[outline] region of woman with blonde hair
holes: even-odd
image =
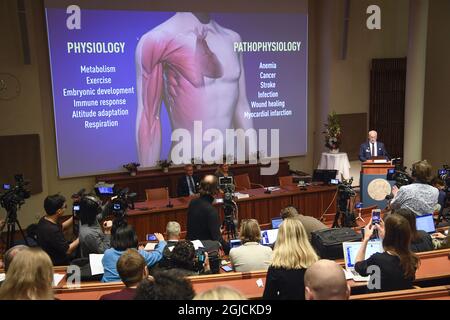
[[[203,292],[196,295],[193,300],[247,300],[245,296],[244,296],[238,291],[230,287],[224,286],[219,286],[212,289]]]
[[[282,222],[279,228],[278,234],[273,254],[272,262],[268,270],[263,298],[274,300],[305,300],[304,276],[307,269],[319,259],[316,253],[308,240],[308,236],[301,222],[297,219],[287,219]]]
[[[53,277],[53,265],[49,255],[39,248],[29,248],[19,252],[14,258],[8,269],[5,280],[0,288],[0,300],[54,300],[54,295],[52,287]]]
[[[260,245],[261,235],[261,231],[257,220],[253,219],[247,219],[245,220],[241,220],[240,233],[240,238],[242,245],[236,248],[231,249],[229,256],[234,269],[238,272],[245,272],[261,270],[267,270],[271,262],[272,252],[271,247]]]

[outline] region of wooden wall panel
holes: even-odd
[[[36,194],[42,192],[42,173],[41,164],[40,143],[39,134],[30,134],[28,135],[22,135],[0,136],[0,184],[6,183],[7,184],[15,185],[14,176],[16,174],[23,174],[25,180],[30,180],[29,188],[32,194]]]

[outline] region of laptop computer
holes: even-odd
[[[338,170],[320,169],[315,169],[313,172],[312,182],[320,182],[324,184],[329,184],[331,180],[332,179],[336,179],[338,172]]]
[[[342,247],[343,245],[343,250],[345,262],[346,276],[347,279],[352,279],[355,281],[369,281],[369,276],[365,277],[361,276],[356,272],[354,268],[356,261],[356,257],[362,242],[343,242]],[[365,259],[367,259],[375,253],[381,253],[385,250],[383,250],[382,242],[379,240],[374,240],[368,242],[365,255]]]
[[[240,239],[231,239],[230,242],[230,249],[238,247],[242,245],[242,244]]]
[[[416,229],[418,230],[422,230],[430,234],[432,234],[436,232],[435,223],[434,224],[433,214],[424,214],[426,215],[418,216],[416,218]]]
[[[280,224],[284,221],[283,220],[281,217],[275,217],[277,218],[272,218],[271,221],[272,225],[272,229],[278,229]]]
[[[269,246],[274,244],[277,238],[278,233],[278,229],[268,229],[270,230],[265,230],[261,231],[261,244]]]

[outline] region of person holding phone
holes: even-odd
[[[150,252],[145,251],[141,249],[138,250],[138,239],[134,227],[127,224],[126,220],[118,218],[113,221],[111,233],[111,248],[105,250],[102,262],[104,268],[104,272],[102,282],[121,281],[117,268],[117,263],[119,259],[126,250],[129,249],[137,250],[142,257],[143,257],[148,268],[152,267],[162,259],[162,253],[166,245],[163,235],[155,232],[158,241],[159,241],[154,250]]]
[[[371,292],[377,292],[408,289],[412,288],[413,282],[415,278],[415,274],[420,262],[419,258],[410,250],[411,234],[411,229],[408,221],[400,215],[396,214],[391,214],[384,223],[381,219],[379,224],[373,224],[372,219],[364,229],[364,237],[360,248],[356,256],[355,271],[362,276],[369,276],[369,267],[377,266],[380,270],[379,287],[372,289],[367,289]],[[383,246],[384,252],[374,254],[365,261],[366,249],[369,241],[375,230],[378,230]]]

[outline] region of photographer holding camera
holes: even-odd
[[[64,213],[67,208],[66,200],[65,197],[59,194],[47,196],[44,202],[44,207],[47,215],[40,219],[36,229],[37,238],[39,246],[50,256],[54,266],[64,265],[68,265],[71,259],[71,257],[79,245],[79,237],[71,243],[64,238],[63,230],[64,231],[71,227],[73,223],[73,216],[61,224],[59,223],[59,219]]]
[[[205,274],[210,274],[211,270],[209,262],[208,253],[200,248],[197,251],[191,241],[184,240],[180,240],[173,248],[172,252],[168,258],[168,268],[172,269],[175,268],[180,270],[188,276],[192,275]]]
[[[80,208],[79,212],[80,224],[79,234],[80,244],[80,251],[81,257],[89,257],[89,254],[103,254],[106,249],[110,248],[110,244],[112,221],[105,221],[104,226],[104,233],[102,230],[98,220],[97,219],[98,215],[102,212],[101,202],[98,198],[92,195],[87,195],[82,197],[79,203]]]
[[[425,214],[434,213],[438,203],[439,190],[429,184],[432,173],[432,167],[427,160],[415,162],[412,166],[412,177],[414,181],[412,184],[403,186],[400,189],[395,186],[393,187],[392,192],[394,196],[390,204],[391,209],[395,210],[400,209],[409,209],[417,215],[419,216]]]
[[[217,178],[212,175],[206,175],[200,183],[200,197],[191,201],[188,208],[187,219],[187,231],[186,240],[211,240],[220,242],[226,254],[229,252],[229,245],[224,240],[222,236],[220,227],[221,225],[218,212],[213,205],[214,197],[217,193]]]

